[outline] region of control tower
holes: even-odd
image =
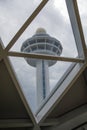
[[[52,37],[48,34],[47,34],[45,29],[41,28],[38,28],[36,31],[36,32],[32,37],[28,39],[23,43],[21,48],[21,52],[32,53],[37,53],[47,55],[47,54],[50,55],[60,56],[62,52],[62,48],[63,50],[61,43],[56,39]],[[57,62],[53,60],[43,60],[39,59],[25,58],[28,64],[34,67],[36,67],[37,73],[36,71],[37,85],[37,105],[40,106],[41,102],[48,96],[50,91],[49,82],[49,67],[55,64]]]

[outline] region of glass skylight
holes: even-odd
[[[48,62],[47,60],[53,61],[52,62],[48,64],[49,70],[49,88],[50,92],[46,98],[48,98],[55,88],[56,86],[58,89],[58,82],[63,82],[64,78],[63,80],[62,78],[67,71],[67,70],[70,66],[72,62],[74,62],[79,63],[77,62],[83,63],[83,59],[76,58],[78,55],[78,53],[70,21],[68,13],[65,2],[64,0],[50,0],[46,5],[39,13],[29,26],[25,31],[21,33],[20,38],[18,35],[15,43],[15,37],[12,46],[11,45],[7,46],[9,42],[24,22],[32,13],[36,8],[41,1],[42,0],[37,1],[37,0],[32,1],[26,0],[26,5],[21,4],[21,0],[17,1],[14,0],[10,2],[8,0],[6,3],[3,1],[0,2],[1,4],[1,9],[3,10],[3,14],[1,14],[1,21],[2,21],[0,25],[1,27],[1,37],[4,44],[4,45],[8,47],[6,48],[7,54],[10,58],[12,64],[21,87],[28,102],[31,107],[32,111],[34,112],[38,109],[37,100],[36,102],[37,92],[37,87],[36,82],[38,75],[36,77],[36,68],[34,68],[38,65],[36,64],[31,63],[38,58],[40,59],[41,63],[42,68],[40,68],[43,75],[41,75],[43,80],[43,85],[44,87],[46,82],[44,82],[45,80],[46,74],[44,74],[45,70],[44,71],[45,66],[44,61]],[[36,35],[39,37],[44,34],[47,37],[44,36],[40,38],[36,39],[35,40]],[[59,53],[62,55],[54,55],[50,53],[52,52],[59,54]],[[27,46],[26,51],[22,51],[25,49],[22,45]],[[44,88],[43,86],[43,96],[44,94],[45,96]],[[32,47],[28,48],[28,43]],[[31,54],[30,57],[27,52],[30,52]],[[37,47],[36,45],[32,45],[36,43],[38,43]],[[35,58],[30,61],[29,57],[30,58]],[[45,52],[41,53],[40,53],[43,49],[44,51]],[[51,44],[54,43],[54,48]],[[39,36],[38,32],[42,34]],[[39,50],[39,53],[35,51]],[[41,79],[37,81],[41,82]],[[56,41],[53,43],[53,40]],[[26,44],[23,43],[26,41]],[[46,50],[48,51],[46,54]],[[55,61],[55,65],[53,65],[54,63]],[[49,65],[52,64],[53,66]],[[26,58],[27,62],[25,60]],[[29,63],[30,65],[27,64]]]
[[[66,5],[64,0],[58,0],[60,1],[54,0],[56,1],[52,0],[47,3],[47,4],[38,15],[33,21],[23,34],[11,49],[12,52],[12,50],[15,51],[20,51],[21,46],[23,42],[27,39],[32,37],[35,33],[37,29],[41,27],[45,29],[47,33],[48,34],[52,37],[57,38],[55,39],[59,40],[63,47],[63,51],[61,56],[68,57],[76,57],[78,54],[74,38],[71,25],[70,23],[69,16],[67,10]]]
[[[28,65],[24,58],[12,57],[10,57],[11,62],[15,72],[18,80],[20,84],[21,88],[22,89],[27,100],[30,105],[31,108],[34,113],[38,110],[37,101],[37,88],[38,86],[36,84],[37,80],[36,82],[37,79],[36,74],[36,67],[31,67],[33,66]],[[51,91],[52,91],[56,88],[55,87],[57,88],[58,87],[58,83],[62,78],[64,74],[70,66],[71,64],[71,62],[64,62],[56,61],[58,62],[54,65],[50,67],[49,68],[48,73],[49,71],[49,86],[50,92],[48,96],[50,95]],[[43,103],[45,101],[42,101],[42,105]],[[66,75],[65,76],[66,78]],[[61,81],[62,83],[62,80]]]

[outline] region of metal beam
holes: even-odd
[[[82,28],[81,22],[78,9],[77,2],[76,0],[66,0],[66,3],[69,15],[72,27],[73,32],[75,39],[78,51],[79,58],[80,57],[85,58],[86,61],[87,57],[87,54],[85,41]]]
[[[58,104],[64,96],[69,90],[78,78],[80,75],[84,70],[86,66],[86,64],[82,65],[84,64],[80,64],[78,63],[69,74],[63,82],[62,82],[60,87],[58,87],[58,89],[56,91],[51,97],[48,101],[47,103],[46,101],[46,105],[45,103],[43,107],[36,115],[37,119],[39,124],[44,121],[51,112],[56,106],[57,104],[58,106]]]
[[[4,50],[4,45],[0,37],[0,62],[6,54]]]
[[[47,126],[54,126],[59,124],[59,119],[57,118],[49,118],[48,120],[48,117],[45,121],[40,124],[41,127],[45,126],[49,127]]]
[[[15,35],[12,39],[7,46],[5,50],[8,51],[15,43],[22,34],[31,23],[33,20],[39,13],[49,0],[42,0],[42,1],[32,14],[26,21],[23,25]]]
[[[73,62],[80,63],[84,63],[84,59],[80,58],[75,58],[61,57],[49,55],[37,54],[28,53],[16,52],[11,52],[11,51],[6,54],[9,56],[22,57],[33,58],[40,59],[53,60],[63,61],[68,62]]]
[[[33,124],[30,120],[26,119],[2,119],[4,120],[0,120],[0,128],[4,128],[17,127],[33,127]]]
[[[52,128],[50,127],[50,130],[55,130],[53,129],[58,130],[67,130],[67,128],[71,130],[72,129],[78,126],[79,125],[80,125],[85,122],[87,121],[87,104],[84,105],[79,107],[65,114],[58,118],[51,119],[47,119],[39,125],[43,127],[43,126],[52,126]],[[52,125],[51,124],[52,122]]]

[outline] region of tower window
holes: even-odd
[[[38,47],[40,49],[45,49],[45,46],[41,44],[39,44]]]
[[[44,42],[45,42],[45,39],[37,39],[37,42],[41,42],[39,43]]]

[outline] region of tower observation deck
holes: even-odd
[[[62,48],[63,50],[61,43],[56,39],[47,34],[45,29],[41,28],[38,28],[36,31],[36,32],[32,37],[28,39],[23,43],[21,48],[21,52],[31,53],[35,53],[47,55],[47,54],[50,55],[56,55],[60,56],[62,52]],[[43,100],[47,97],[50,91],[49,82],[49,66],[51,66],[55,64],[57,62],[53,60],[45,60],[37,59],[25,58],[28,64],[34,67],[36,67],[37,71],[36,73],[37,75],[36,74],[37,80],[36,79],[37,83],[37,105],[39,106]]]

